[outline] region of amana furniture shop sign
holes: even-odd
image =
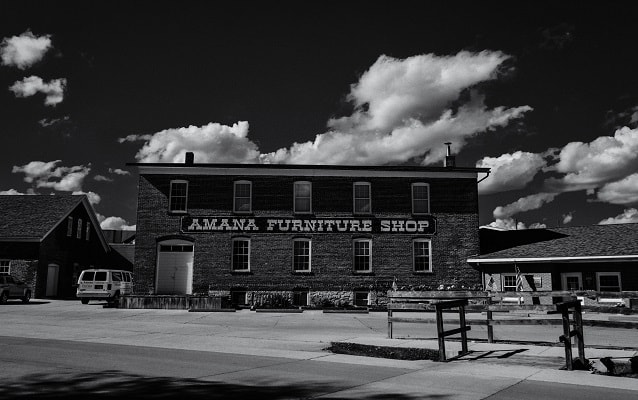
[[[291,233],[375,233],[434,234],[436,230],[436,219],[432,216],[425,216],[413,219],[345,218],[286,218],[252,217],[195,216],[183,216],[181,222],[181,229],[183,233],[219,233],[228,232]]]

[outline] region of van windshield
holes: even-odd
[[[95,281],[106,281],[107,279],[107,272],[103,271],[99,272],[96,272],[95,275]]]
[[[82,276],[82,280],[85,281],[93,281],[95,273],[96,272],[90,271],[85,271]]]

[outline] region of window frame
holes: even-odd
[[[251,239],[244,237],[236,237],[231,239],[231,271],[234,272],[245,273],[251,271]],[[235,255],[236,257],[235,248],[235,243],[240,241],[248,243],[247,248],[247,254],[240,254],[247,257],[247,269],[236,269],[235,264]]]
[[[82,239],[83,222],[82,218],[78,218],[77,222],[76,239]]]
[[[357,302],[357,294],[360,294],[365,293],[366,295],[366,302],[365,307],[371,306],[370,305],[370,299],[371,301],[370,291],[359,290],[355,290],[354,292],[353,290],[353,298],[352,305],[356,307],[363,307],[363,305],[358,305]]]
[[[168,211],[172,214],[186,214],[188,211],[188,202],[189,180],[177,179],[170,181],[169,190],[169,200]],[[173,193],[173,186],[179,184],[186,184],[185,192],[184,196],[175,196]],[[184,198],[184,204],[183,209],[174,209],[174,199],[178,199]]]
[[[293,306],[304,307],[308,307],[310,298],[310,294],[309,290],[304,290],[298,289],[300,290],[293,290],[292,303]],[[302,298],[306,301],[301,301],[297,302],[296,299],[300,299]]]
[[[619,272],[596,272],[596,283],[597,291],[600,292],[617,292],[614,290],[602,290],[601,288],[600,281],[600,277],[603,276],[613,276],[617,277],[618,281],[618,292],[622,292],[622,286],[621,273]]]
[[[7,259],[1,259],[0,262],[0,275],[10,275],[11,271],[11,260]],[[6,268],[6,272],[5,270]]]
[[[412,241],[412,254],[413,268],[413,272],[418,273],[433,273],[432,256],[432,239],[426,238],[417,238]],[[428,261],[428,268],[424,270],[417,270],[417,256],[415,247],[417,243],[428,243],[428,253],[427,257]],[[419,255],[420,258],[424,256]]]
[[[85,230],[86,230],[85,236],[85,240],[88,241],[90,240],[90,231],[91,225],[90,221],[87,221]]]
[[[73,235],[73,218],[72,216],[68,216],[67,219],[67,237],[72,237]]]
[[[367,215],[372,214],[372,204],[371,183],[369,182],[362,181],[353,182],[353,190],[352,194],[353,196],[353,214],[360,215]],[[368,186],[368,198],[367,196],[369,211],[357,211],[357,200],[365,199],[366,198],[356,196],[356,186]]]
[[[515,292],[517,291],[516,278],[516,273],[501,273],[501,291],[506,292]],[[508,285],[506,286],[505,283],[506,277],[509,278],[509,277],[513,278],[514,285]],[[508,290],[506,290],[506,287],[514,289]]]
[[[372,267],[372,239],[368,238],[361,238],[357,239],[353,239],[352,246],[352,268],[354,273],[371,273],[373,268]],[[368,250],[369,254],[367,256],[367,261],[369,268],[364,270],[357,269],[358,259],[362,259],[366,255],[357,255],[357,243],[368,243]]]
[[[233,181],[233,213],[240,214],[247,214],[252,213],[252,181],[244,180]],[[249,210],[237,210],[237,185],[245,185],[246,183],[249,187],[249,191],[248,202]],[[247,197],[241,197],[242,199]]]
[[[293,184],[293,212],[296,214],[312,214],[312,182],[308,181],[295,181]],[[309,185],[309,194],[308,199],[309,201],[308,210],[297,210],[297,202],[298,196],[297,189],[297,185]],[[306,197],[298,197],[301,199],[305,199]]]
[[[309,238],[295,238],[291,241],[293,242],[292,268],[293,272],[298,273],[308,273],[312,272],[312,240]],[[308,252],[307,256],[308,260],[308,269],[297,269],[297,265],[296,260],[298,256],[295,251],[296,250],[295,245],[301,242],[308,243]],[[306,256],[305,254],[298,257]]]
[[[416,182],[411,184],[411,188],[412,210],[412,214],[417,215],[425,215],[430,214],[430,184],[423,182]],[[415,187],[427,187],[427,199],[415,199]],[[424,212],[417,212],[415,209],[415,201],[418,200],[424,201],[423,200],[427,201],[427,210]]]

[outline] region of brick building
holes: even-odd
[[[482,276],[465,261],[479,251],[477,179],[490,170],[479,168],[396,166],[329,166],[307,165],[193,164],[192,153],[187,153],[185,163],[128,163],[139,170],[137,225],[135,247],[135,291],[139,294],[206,294],[229,296],[238,304],[260,303],[274,296],[284,297],[297,306],[337,304],[373,305],[384,300],[385,293],[392,284],[431,287],[480,285]]]
[[[77,278],[82,270],[94,266],[108,265],[110,251],[92,207],[85,195],[2,195],[0,199],[0,208],[2,212],[0,219],[0,274],[9,274],[20,280],[32,284],[34,289],[33,297],[71,298],[75,296]]]

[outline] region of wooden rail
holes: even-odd
[[[439,301],[434,303],[436,311],[437,331],[439,350],[439,361],[446,361],[445,342],[445,337],[461,333],[462,346],[462,350],[458,355],[459,357],[468,353],[467,338],[467,332],[472,328],[466,325],[465,316],[465,311],[464,307],[468,304],[468,299],[455,300]],[[454,308],[458,308],[459,314],[460,327],[455,329],[448,330],[444,330],[443,311],[448,310]]]

